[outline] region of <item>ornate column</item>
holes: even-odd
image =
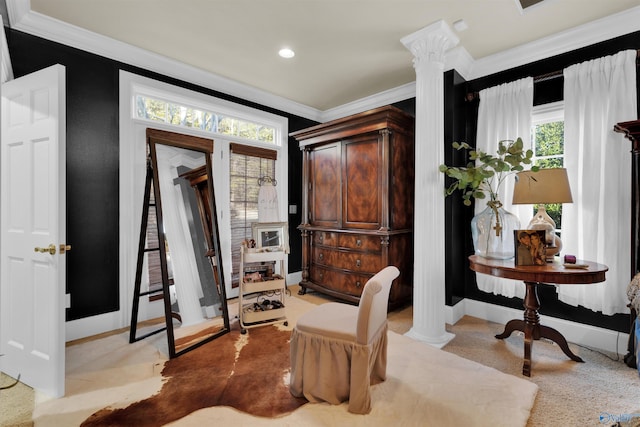
[[[413,62],[416,73],[415,168],[414,283],[413,308],[413,325],[407,336],[441,348],[455,336],[445,330],[445,264],[444,175],[437,169],[444,161],[444,74],[445,52],[456,45],[459,40],[444,21],[439,21],[405,37],[401,41],[414,56]]]

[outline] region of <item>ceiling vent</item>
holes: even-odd
[[[538,6],[544,2],[544,0],[514,0],[521,14],[537,6]]]

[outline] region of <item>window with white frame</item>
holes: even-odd
[[[534,107],[533,113],[531,133],[531,140],[534,152],[534,164],[546,168],[559,168],[564,167],[564,106],[563,102],[555,102]],[[562,204],[545,204],[547,213],[555,221],[557,234],[560,234],[562,213]],[[534,205],[532,212],[532,217],[538,209],[538,205]]]

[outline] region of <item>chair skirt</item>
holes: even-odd
[[[387,336],[388,327],[386,322],[369,345],[360,345],[353,341],[333,338],[294,329],[292,333],[290,347],[291,368],[290,391],[294,397],[304,397],[311,402],[327,402],[335,405],[349,400],[348,412],[359,414],[368,414],[371,409],[371,397],[370,386],[386,380]]]

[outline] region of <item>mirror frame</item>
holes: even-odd
[[[230,332],[230,325],[220,246],[217,215],[212,174],[212,160],[214,140],[155,129],[147,128],[146,134],[148,153],[148,167],[152,172],[152,176],[147,177],[143,215],[148,212],[150,202],[149,179],[152,179],[152,185],[155,203],[162,285],[162,291],[164,306],[165,327],[139,338],[135,338],[135,333],[140,293],[140,271],[136,275],[136,291],[138,295],[134,295],[134,312],[132,316],[130,343],[166,329],[169,357],[174,358]],[[220,299],[223,324],[220,330],[179,350],[176,347],[173,324],[174,314],[172,310],[169,275],[167,265],[166,234],[160,230],[164,230],[161,190],[157,166],[157,145],[169,146],[203,153],[205,160],[209,209],[211,213],[211,222],[209,226],[212,235],[206,244],[214,246],[207,248],[207,257],[214,258],[210,261],[216,291]],[[143,226],[145,230],[141,230],[139,251],[144,251],[146,239],[146,223],[143,217]],[[140,270],[141,253],[139,253],[138,269]]]

